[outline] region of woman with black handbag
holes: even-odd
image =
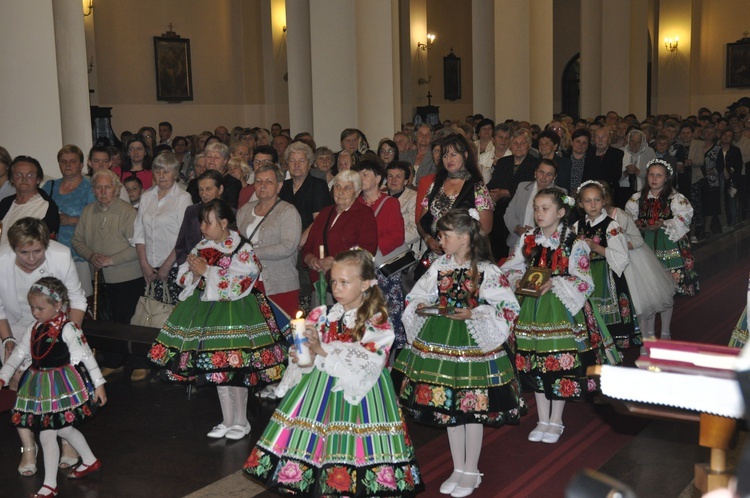
[[[418,280],[434,260],[444,253],[437,239],[437,220],[453,208],[475,208],[479,212],[481,229],[486,235],[492,230],[494,203],[479,171],[475,151],[466,138],[458,134],[451,134],[444,138],[441,147],[441,160],[437,167],[437,174],[422,203],[422,212],[417,230],[428,247],[417,267],[414,278]]]

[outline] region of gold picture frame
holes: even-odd
[[[551,271],[549,268],[537,267],[530,267],[519,282],[516,292],[517,294],[534,297],[539,297],[541,294],[540,288],[551,278]]]

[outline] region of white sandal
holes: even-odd
[[[560,437],[564,431],[564,427],[562,424],[550,423],[549,424],[550,427],[556,427],[560,429],[560,433],[545,432],[542,439],[542,442],[552,444],[557,443]]]
[[[530,432],[528,436],[528,440],[532,442],[541,442],[550,424],[547,422],[541,422],[541,421],[537,423],[536,428]]]
[[[31,477],[37,473],[37,465],[36,465],[38,453],[38,446],[35,442],[35,447],[21,447],[21,451],[22,455],[29,452],[34,451],[34,462],[30,464],[23,465],[19,465],[18,470],[19,474],[24,477]]]
[[[462,498],[466,497],[470,495],[481,485],[483,473],[477,472],[464,472],[464,476],[465,475],[475,476],[475,483],[473,487],[468,487],[456,486],[452,492],[450,497],[457,498]]]

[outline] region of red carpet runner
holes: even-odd
[[[590,403],[568,403],[565,409],[565,432],[557,445],[527,442],[527,434],[535,427],[537,419],[533,395],[526,394],[530,412],[518,427],[506,427],[499,429],[485,429],[482,453],[479,468],[484,474],[482,486],[472,495],[482,498],[495,497],[531,497],[546,498],[563,497],[566,484],[576,472],[584,468],[596,469],[603,465],[648,424],[649,420],[616,414],[609,406]],[[677,298],[671,330],[674,339],[727,345],[732,330],[745,306],[750,258],[746,258],[715,275],[701,281],[702,292],[694,298]],[[417,446],[417,453],[427,487],[426,497],[440,497],[438,487],[452,472],[452,463],[445,431],[435,430],[429,442]],[[431,429],[417,428],[410,424],[417,433]]]

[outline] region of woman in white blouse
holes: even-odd
[[[176,303],[180,290],[176,283],[177,268],[173,250],[187,207],[192,204],[190,194],[180,189],[176,182],[179,178],[180,163],[174,154],[166,152],[159,155],[154,161],[152,167],[154,186],[142,195],[138,212],[135,222],[132,244],[135,245],[142,273],[147,284],[155,282],[155,298],[167,303],[162,290],[165,283],[169,286],[169,304]]]

